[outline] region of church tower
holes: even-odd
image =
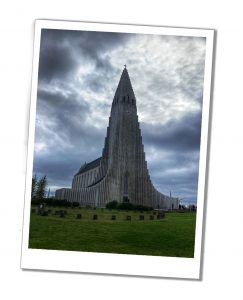
[[[112,103],[107,132],[102,153],[102,157],[88,164],[83,165],[73,179],[72,189],[61,189],[56,191],[56,198],[65,198],[71,201],[78,201],[82,205],[89,205],[103,207],[110,201],[127,202],[158,208],[170,209],[178,207],[178,199],[170,196],[163,195],[154,188],[149,175],[142,139],[141,130],[139,125],[137,112],[136,99],[126,66],[123,71]]]

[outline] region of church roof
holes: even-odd
[[[101,157],[99,158],[98,158],[88,163],[86,163],[83,165],[81,167],[77,174],[74,175],[76,176],[86,172],[87,171],[91,170],[99,166],[100,164],[101,159],[103,157]]]
[[[122,73],[117,89],[115,94],[114,99],[123,99],[123,97],[128,97],[135,100],[135,95],[133,90],[128,72],[126,67],[125,67]]]

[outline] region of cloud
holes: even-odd
[[[79,68],[90,64],[95,69],[103,74],[105,73],[114,72],[110,63],[108,54],[105,52],[111,52],[116,45],[122,45],[123,41],[125,41],[132,35],[104,32],[92,32],[68,30],[62,30],[42,29],[41,40],[39,66],[39,80],[43,80],[47,81],[67,78],[79,70]]]
[[[60,91],[55,91],[39,90],[38,93],[37,119],[36,126],[35,149],[34,172],[44,174],[48,174],[48,178],[53,182],[62,178],[70,181],[73,175],[84,161],[90,161],[95,157],[101,155],[102,148],[100,147],[104,141],[105,131],[92,125],[89,119],[90,107],[88,103],[71,93],[65,95]]]
[[[141,123],[141,126],[143,134],[143,139],[146,145],[152,144],[154,147],[174,151],[188,151],[195,150],[199,151],[200,144],[201,122],[201,111],[196,113],[189,113],[182,116],[179,120],[175,119],[172,119],[165,123],[152,124],[146,123]]]

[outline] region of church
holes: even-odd
[[[72,202],[79,202],[81,206],[105,207],[107,203],[111,201],[124,202],[129,202],[133,204],[165,209],[177,209],[179,204],[179,199],[162,194],[154,187],[150,177],[145,156],[144,147],[137,112],[136,98],[132,87],[127,68],[125,66],[113,99],[104,145],[102,156],[88,163],[83,164],[73,178],[71,188],[63,188],[56,190],[55,197],[58,199],[65,199]]]

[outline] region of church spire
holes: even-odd
[[[135,96],[131,83],[127,68],[125,63],[124,68],[119,82],[114,98],[114,102],[116,103],[120,102],[120,103],[124,102],[128,102],[135,103]]]

